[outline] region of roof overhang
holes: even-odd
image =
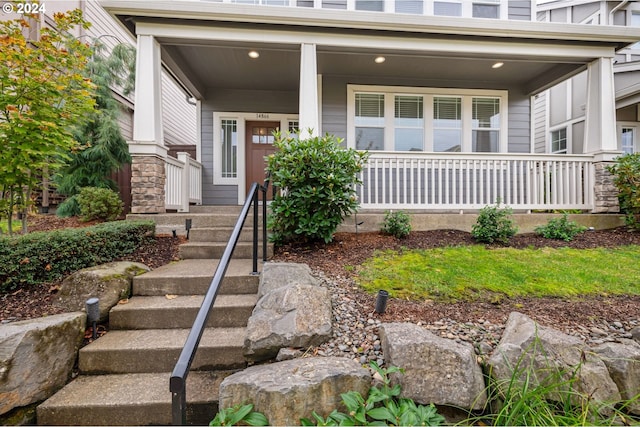
[[[485,85],[520,87],[524,93],[535,94],[586,69],[587,64],[598,58],[613,58],[616,50],[640,40],[640,29],[635,28],[481,19],[439,17],[374,12],[215,3],[196,1],[159,1],[101,0],[101,4],[133,34],[153,35],[163,47],[163,63],[198,98],[210,87],[239,84],[240,78],[258,84],[270,77],[274,89],[286,90],[286,81],[297,86],[299,49],[300,43],[312,43],[317,45],[319,73],[329,74],[362,73],[372,77],[416,78],[430,72],[430,81],[446,80],[446,84],[455,85],[456,69],[463,69],[467,78]],[[261,58],[261,73],[248,74],[251,63],[246,61],[246,49],[257,47],[273,53]],[[486,62],[508,61],[511,66],[492,74],[485,69]],[[368,58],[379,54],[394,58],[381,67],[372,67]],[[235,67],[237,77],[222,68],[220,64]],[[232,75],[214,80],[225,71]],[[217,61],[206,61],[215,56]]]

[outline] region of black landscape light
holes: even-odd
[[[192,219],[185,219],[185,223],[186,235],[187,241],[189,238],[189,234],[190,230],[192,227]]]
[[[92,324],[93,333],[92,335],[94,341],[97,337],[97,322],[100,316],[99,307],[99,299],[95,297],[87,299],[86,303],[87,321]]]
[[[377,294],[375,310],[376,313],[381,314],[386,310],[386,306],[388,297],[388,292],[384,290],[379,290],[378,294]]]

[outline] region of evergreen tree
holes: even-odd
[[[126,96],[133,91],[134,83],[135,61],[135,49],[127,44],[117,44],[108,55],[104,45],[97,41],[93,44],[93,53],[87,70],[89,79],[96,85],[95,98],[96,108],[85,123],[74,131],[75,140],[88,148],[72,154],[71,158],[55,178],[58,193],[68,196],[75,196],[84,187],[96,187],[117,190],[116,183],[109,177],[113,172],[119,170],[123,164],[131,162],[127,144],[121,133],[118,121],[122,106],[113,96],[113,88],[120,88]],[[74,197],[69,197],[57,210],[59,216],[70,216],[79,214],[79,208]]]

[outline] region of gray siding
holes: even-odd
[[[510,0],[508,4],[508,20],[525,20],[530,21],[532,17],[531,15],[532,13],[531,1],[527,0]]]
[[[296,114],[298,110],[298,92],[240,90],[211,88],[207,92],[208,96],[201,104],[201,135],[202,143],[201,152],[203,168],[202,178],[203,182],[203,205],[236,205],[238,201],[238,189],[236,185],[212,185],[214,173],[213,168],[214,151],[213,142],[213,112],[262,112],[290,114]]]
[[[630,106],[616,110],[616,120],[619,121],[633,122],[637,121],[637,105],[630,105]]]
[[[133,139],[133,111],[126,107],[122,106],[121,108],[121,112],[118,118],[118,122],[121,132],[123,138],[128,141]]]
[[[346,140],[347,132],[347,111],[346,113],[347,97],[346,82],[343,78],[327,77],[323,76],[322,111],[322,129],[323,133],[329,133]]]
[[[187,95],[175,82],[168,74],[163,72],[162,75],[162,93],[164,141],[166,145],[196,145],[196,106],[187,102]]]
[[[564,122],[567,120],[567,82],[563,82],[550,89],[550,127]]]
[[[588,76],[586,71],[576,76],[571,80],[572,88],[572,106],[571,119],[581,117],[585,115],[585,108],[587,100],[586,96],[587,94],[587,80]]]
[[[564,9],[555,9],[550,11],[550,18],[551,16],[550,22],[565,23],[567,22],[567,15],[568,17],[567,9],[563,8]]]
[[[547,149],[546,142],[547,129],[546,124],[546,102],[548,94],[548,90],[537,95],[535,98],[533,110],[534,118],[534,153],[545,153]]]
[[[515,91],[509,93],[508,112],[508,151],[514,153],[526,153],[530,152],[530,138],[531,128],[530,113],[531,109],[529,96],[520,94]]]
[[[572,23],[579,23],[600,10],[600,3],[598,2],[589,4],[585,4],[573,6],[572,11]]]
[[[583,121],[573,124],[572,131],[572,141],[567,142],[572,144],[572,154],[582,154],[583,152],[584,131],[585,123],[586,122]]]

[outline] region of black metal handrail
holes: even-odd
[[[252,204],[254,208],[253,213],[253,269],[252,274],[258,274],[258,215],[259,193],[263,195],[262,229],[263,233],[263,261],[267,260],[267,228],[266,224],[267,208],[267,192],[269,184],[269,176],[263,185],[254,182],[251,186],[246,199],[213,277],[184,346],[170,378],[170,390],[172,394],[172,425],[186,425],[186,381],[190,368],[216,298],[222,281],[226,273],[229,263]]]

